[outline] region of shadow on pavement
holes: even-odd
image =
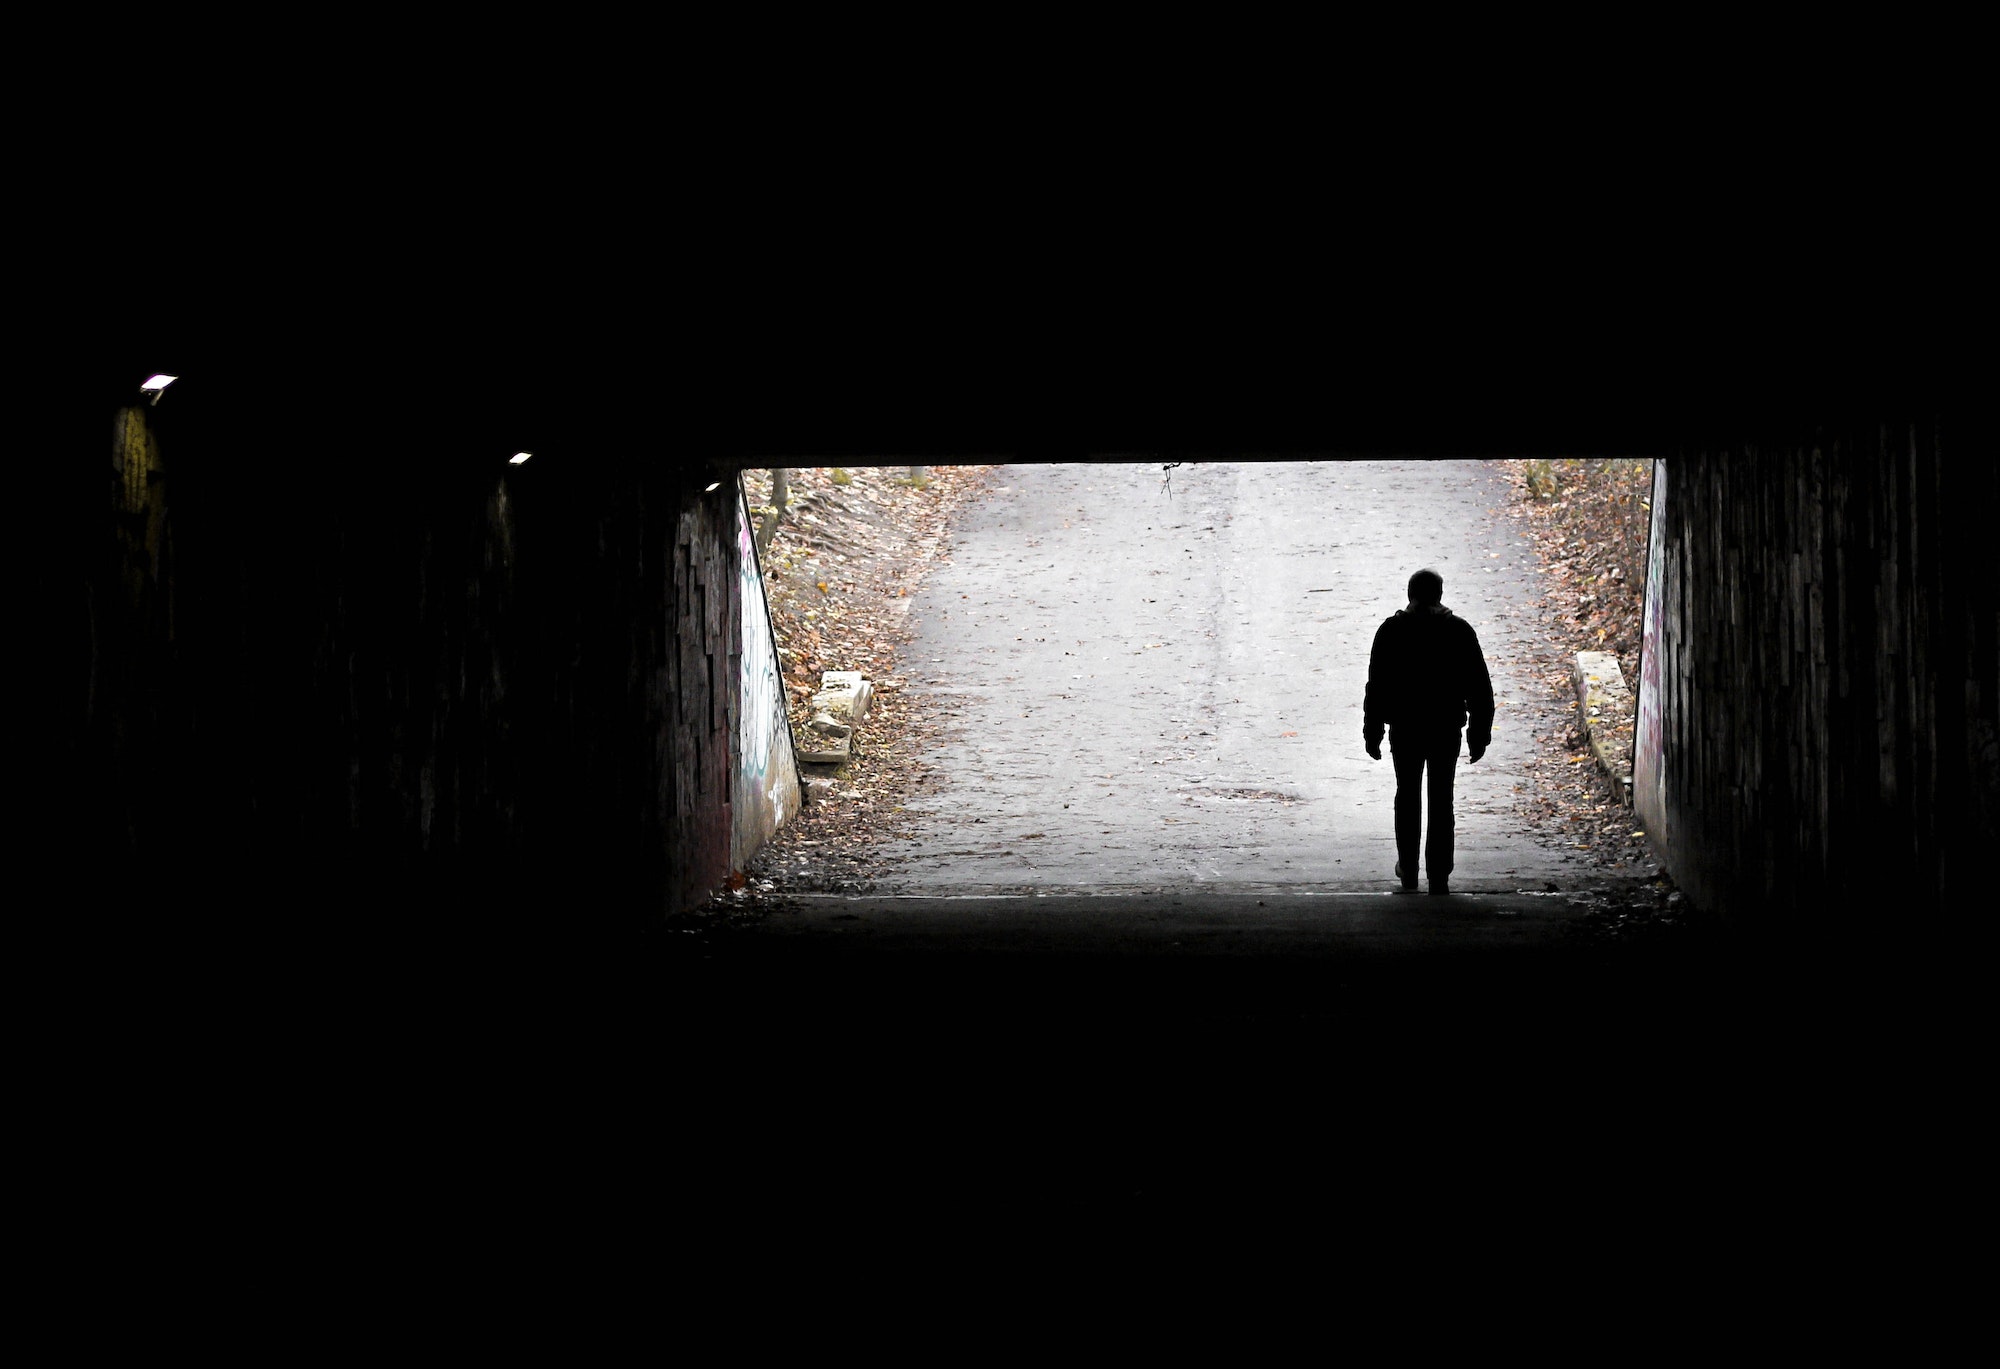
[[[87,1062],[64,1086],[149,1120],[157,1154],[251,1194],[308,1173],[328,1210],[449,1201],[494,1222],[520,1202],[667,1200],[683,1220],[799,1222],[803,1213],[989,1215],[1015,1202],[1066,1213],[1181,1212],[1188,1204],[1430,1213],[1478,1194],[1548,1202],[1638,1183],[1663,1204],[1769,1155],[1852,1153],[1861,1121],[1922,1116],[1949,1005],[1915,992],[1911,956],[1804,944],[1751,948],[1702,927],[1625,944],[1593,933],[1586,914],[1497,897],[1214,898],[841,902],[624,929],[585,919],[573,893],[438,885],[375,892],[336,880],[273,919],[269,902],[240,898],[233,922],[102,928],[55,964],[69,1042]]]

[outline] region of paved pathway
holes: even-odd
[[[922,799],[916,840],[878,887],[890,895],[1063,890],[1380,890],[1392,883],[1391,764],[1368,760],[1359,741],[1367,653],[1376,625],[1402,604],[1408,573],[1429,564],[1446,578],[1445,602],[1479,630],[1500,704],[1492,748],[1479,765],[1459,764],[1456,888],[1473,893],[1567,886],[1576,868],[1520,831],[1511,807],[1536,730],[1558,722],[1537,681],[1528,614],[1538,599],[1537,560],[1496,508],[1507,492],[1484,462],[1198,463],[1178,469],[1166,493],[1157,463],[1003,467],[991,495],[965,512],[949,553],[912,605],[907,692],[932,694],[963,723],[937,757],[945,784]]]

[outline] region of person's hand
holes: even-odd
[[[1364,740],[1364,746],[1367,754],[1373,759],[1379,761],[1381,757],[1381,744],[1379,740]]]
[[[1473,743],[1469,748],[1469,763],[1477,763],[1486,752],[1487,746]]]

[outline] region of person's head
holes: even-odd
[[[1427,568],[1419,570],[1412,575],[1408,583],[1408,595],[1412,603],[1422,605],[1435,605],[1442,601],[1443,578],[1433,570]]]

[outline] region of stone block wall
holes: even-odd
[[[1986,527],[2000,498],[1994,465],[1963,432],[1926,422],[1838,427],[1674,455],[1664,463],[1648,592],[1649,612],[1638,746],[1640,814],[1689,898],[1737,923],[1770,927],[1886,917],[1902,924],[1966,911],[1979,865],[1995,850],[2000,778],[2000,591]]]
[[[732,746],[741,729],[739,676],[743,629],[736,546],[739,501],[733,481],[725,481],[722,490],[705,494],[693,488],[682,493],[676,515],[671,567],[671,627],[676,641],[665,692],[672,710],[666,721],[667,911],[692,907],[725,882],[731,870],[736,777]]]
[[[319,918],[331,925],[611,925],[689,906],[728,878],[742,664],[737,502],[730,473],[666,457],[505,462],[509,447],[456,435],[449,413],[385,453],[307,413],[242,401],[226,412],[122,406],[92,463],[98,473],[69,487],[87,543],[61,624],[83,666],[62,680],[58,709],[81,724],[67,753],[63,838],[125,918],[168,921],[171,906],[238,928]]]

